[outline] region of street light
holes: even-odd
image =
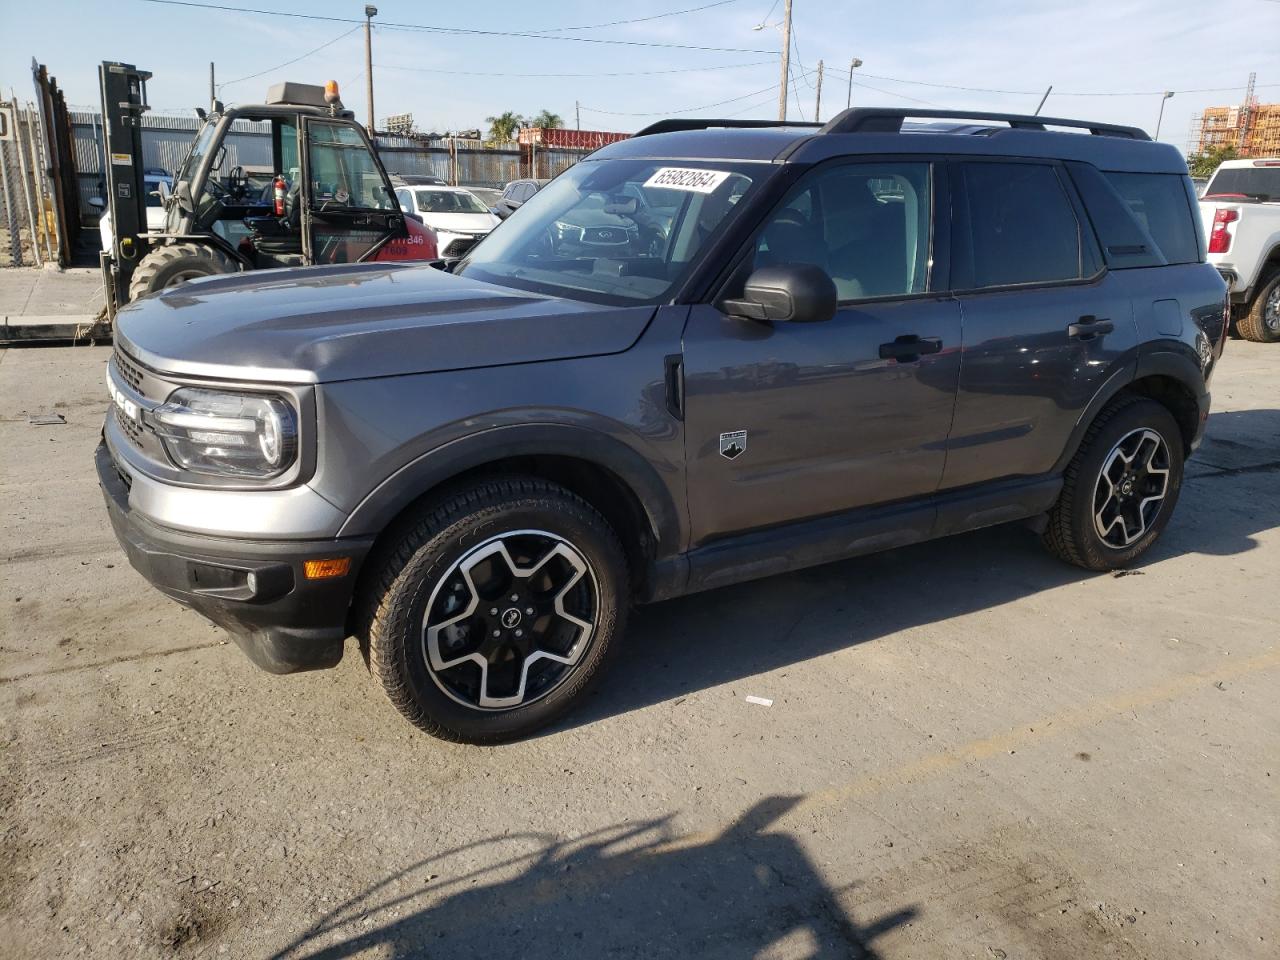
[[[368,121],[366,126],[371,140],[375,135],[374,104],[373,95],[373,80],[371,50],[371,20],[379,13],[375,5],[365,5],[364,12],[366,17],[365,32],[366,61],[367,100]]]
[[[1158,140],[1163,117],[1163,113],[1166,101],[1174,96],[1174,91],[1165,91],[1162,95],[1157,125],[1153,139]]]
[[[847,98],[846,108],[851,107],[851,96],[853,81],[853,73],[854,69],[863,66],[863,60],[854,57],[851,61],[849,71],[849,78]]]

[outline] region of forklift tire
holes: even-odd
[[[195,243],[178,243],[156,247],[142,259],[134,270],[129,289],[131,301],[199,277],[239,272],[239,265],[224,253],[212,246]]]

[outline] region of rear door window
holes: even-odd
[[[1191,208],[1187,187],[1183,177],[1175,174],[1160,174],[1104,172],[1105,176],[1129,207],[1136,220],[1146,229],[1170,264],[1190,263],[1199,261],[1198,227]]]
[[[1054,166],[1046,164],[966,162],[959,165],[964,188],[966,216],[959,218],[957,244],[958,287],[973,288],[1066,281],[1081,278],[1094,272],[1082,245],[1082,232],[1073,205]]]

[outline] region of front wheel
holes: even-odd
[[[131,300],[136,300],[151,293],[184,283],[194,278],[238,272],[239,267],[235,261],[217,248],[200,243],[184,242],[162,245],[154,248],[137,264],[130,282],[129,292]]]
[[[1092,423],[1080,448],[1067,469],[1062,493],[1050,513],[1043,540],[1048,549],[1065,561],[1090,570],[1112,570],[1128,565],[1153,544],[1169,521],[1179,495],[1183,476],[1184,448],[1180,428],[1168,409],[1151,399],[1129,395],[1111,403]]]
[[[366,641],[370,669],[399,711],[419,728],[439,738],[474,743],[494,743],[519,738],[555,720],[583,697],[624,627],[628,593],[626,561],[614,531],[591,506],[564,488],[534,477],[486,480],[429,505],[380,552],[367,585]]]

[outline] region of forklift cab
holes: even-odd
[[[181,237],[213,235],[224,250],[249,268],[348,263],[366,259],[389,241],[408,236],[404,217],[389,187],[388,179],[366,136],[349,111],[323,103],[324,88],[289,83],[273,86],[266,105],[230,109],[207,117],[175,179],[174,196],[167,209],[165,234]],[[245,123],[270,130],[271,170],[240,164],[236,142],[228,142],[229,133],[244,131]]]
[[[164,199],[163,227],[147,224],[143,196],[141,118],[147,107],[145,85],[151,74],[128,64],[105,61],[99,71],[108,148],[108,204],[116,232],[101,254],[107,318],[112,319],[119,307],[140,297],[201,277],[263,268],[342,264],[369,261],[431,262],[437,258],[437,237],[427,226],[402,214],[385,172],[364,130],[339,102],[337,85],[277,84],[270,89],[266,104],[225,109],[216,101],[208,115],[198,110],[203,122]],[[270,135],[245,139],[247,132]]]

